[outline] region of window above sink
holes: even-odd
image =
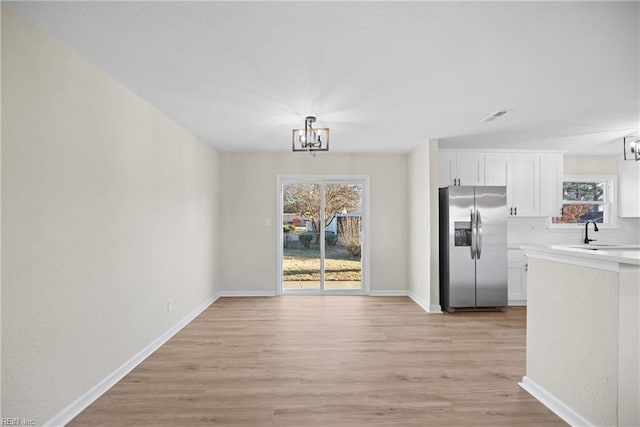
[[[616,228],[616,214],[615,210],[616,204],[616,177],[611,175],[582,175],[578,176],[564,176],[562,187],[562,216],[550,218],[548,225],[549,229],[582,230],[586,221],[593,221],[603,228]]]

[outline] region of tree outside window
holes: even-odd
[[[611,215],[612,196],[611,191],[611,181],[610,177],[565,177],[563,184],[563,189],[562,216],[552,218],[552,224],[581,224],[590,221],[594,221],[600,224],[611,224],[612,220]]]

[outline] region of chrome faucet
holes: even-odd
[[[585,227],[585,233],[584,244],[589,244],[589,242],[596,241],[595,239],[589,239],[588,236],[588,227],[589,223],[592,223],[594,226],[594,231],[597,232],[599,231],[598,227],[595,221],[591,220],[590,220],[586,222]]]

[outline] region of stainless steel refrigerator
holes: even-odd
[[[457,310],[499,309],[504,310],[507,305],[507,235],[506,186],[450,186],[439,189],[440,253],[440,301],[443,308],[450,312]]]

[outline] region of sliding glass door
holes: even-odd
[[[282,284],[284,290],[303,289],[318,290],[322,289],[321,278],[322,265],[321,244],[319,240],[319,226],[321,211],[320,206],[322,195],[322,187],[318,184],[294,184],[283,185],[283,235],[282,239],[283,245],[282,269],[283,273]]]
[[[280,197],[280,212],[282,227],[280,238],[280,291],[284,293],[365,293],[363,269],[366,240],[363,238],[366,222],[365,196],[368,189],[366,180],[342,180],[299,178],[283,178],[279,183]]]
[[[362,241],[361,237],[362,231],[362,184],[325,184],[324,189],[324,225],[325,229],[324,268],[324,283],[325,289],[343,289],[360,290],[362,286]]]

